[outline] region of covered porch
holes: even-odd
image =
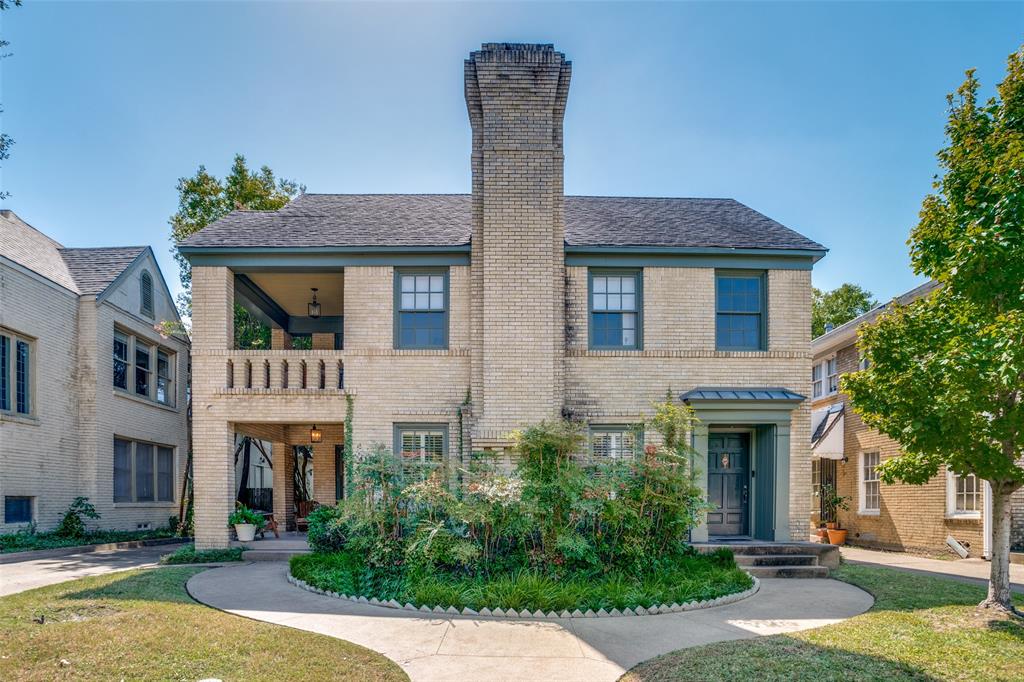
[[[345,495],[344,422],[279,424],[235,422],[234,427],[235,501],[267,514],[272,514],[281,532],[297,531],[305,515],[318,504],[334,505]]]

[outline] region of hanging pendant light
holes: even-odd
[[[310,288],[313,293],[312,297],[312,301],[308,303],[308,315],[310,318],[317,319],[321,317],[321,306],[317,299],[317,288]]]
[[[321,430],[314,424],[310,430],[310,443],[322,443],[323,434]]]

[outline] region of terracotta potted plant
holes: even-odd
[[[229,525],[234,526],[239,542],[249,542],[253,541],[257,530],[263,527],[264,523],[263,516],[241,504],[239,504],[229,517]]]
[[[846,540],[847,531],[839,527],[837,510],[847,511],[849,509],[848,502],[849,498],[838,494],[835,488],[831,483],[822,486],[819,492],[823,508],[828,518],[836,519],[836,521],[826,523],[826,531],[829,543],[835,545],[843,545]]]

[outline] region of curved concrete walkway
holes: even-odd
[[[286,582],[287,563],[259,562],[204,571],[190,578],[186,588],[196,600],[230,613],[347,640],[377,651],[397,662],[415,680],[583,680],[590,682],[615,679],[639,662],[676,649],[703,644],[801,630],[834,623],[866,611],[873,603],[871,595],[846,583],[830,580],[761,580],[761,590],[753,597],[731,605],[704,610],[652,616],[532,621],[463,617],[418,616],[404,611],[358,604],[314,594]]]

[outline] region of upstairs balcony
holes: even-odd
[[[224,360],[225,377],[222,393],[290,393],[336,395],[345,391],[344,310],[344,271],[295,271],[267,270],[234,274],[234,347],[226,352]]]

